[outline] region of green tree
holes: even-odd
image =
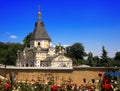
[[[80,60],[83,60],[83,58],[85,55],[85,53],[83,45],[80,43],[76,43],[71,46],[66,47],[66,56],[70,57],[70,58],[74,59],[73,61],[73,63],[80,63]],[[76,61],[74,62],[75,59]]]
[[[23,41],[24,47],[30,47],[30,40],[32,36],[33,33],[29,33],[24,39]]]
[[[114,61],[115,59],[114,64],[116,66],[120,66],[120,52],[116,52],[115,54]]]
[[[87,62],[88,60],[88,65],[93,66],[94,62],[93,64],[93,55],[90,51],[88,54]]]
[[[19,43],[12,43],[10,44],[9,45],[9,46],[7,50],[6,50],[8,54],[7,55],[7,61],[6,59],[7,63],[7,64],[11,65],[15,65],[17,57],[17,54],[16,53],[18,49],[21,50],[23,50],[23,45]]]
[[[21,50],[23,50],[23,45],[19,43],[0,43],[0,63],[3,64],[11,65],[15,65],[16,60],[17,58],[17,54],[16,53],[18,49]]]
[[[94,64],[93,66],[98,67],[100,66],[100,58],[98,56],[94,56],[93,58]]]
[[[116,52],[114,59],[117,60],[119,60],[120,62],[120,52]]]
[[[8,47],[8,45],[4,44],[6,43],[0,42],[0,49],[7,49]]]
[[[107,50],[106,52],[104,45],[102,48],[102,53],[100,65],[103,66],[107,66],[108,65],[108,61]]]
[[[6,50],[2,49],[0,49],[0,64],[5,64],[6,62],[7,57],[7,53]]]
[[[112,67],[116,65],[116,63],[114,59],[115,58],[108,58],[108,66]],[[118,64],[118,63],[117,62],[117,64]]]

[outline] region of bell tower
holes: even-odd
[[[51,46],[50,45],[51,40],[50,37],[48,35],[48,34],[45,29],[44,24],[41,20],[41,16],[40,7],[38,10],[38,22],[35,23],[35,26],[32,37],[31,36],[30,46],[31,48],[36,47],[34,48],[47,49]]]

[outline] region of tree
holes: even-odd
[[[87,62],[88,60],[88,65],[93,66],[93,55],[90,51],[88,54]]]
[[[108,65],[108,61],[107,58],[108,60],[107,51],[105,49],[104,45],[102,48],[102,53],[100,65],[103,66],[107,66]]]
[[[83,58],[85,55],[85,53],[83,45],[80,43],[76,43],[71,46],[68,46],[66,49],[66,56],[71,57],[69,58],[76,59],[77,61],[78,64],[80,62],[78,60],[83,60]],[[73,63],[74,63],[74,62],[73,61]]]
[[[17,53],[16,55],[17,50],[23,50],[23,45],[19,43],[10,43],[7,50],[6,50],[8,54],[7,55],[6,64],[13,65],[15,65],[17,57]]]
[[[108,58],[108,66],[112,66],[110,67],[116,66],[116,62],[115,62],[114,58]],[[117,64],[118,64],[118,63],[117,62]]]
[[[115,59],[114,64],[116,66],[120,66],[120,52],[116,52],[115,54],[114,61]]]
[[[15,63],[17,58],[17,54],[16,53],[18,49],[21,50],[23,50],[23,45],[19,43],[2,43],[1,41],[0,46],[0,63],[3,64],[11,65],[15,65]]]
[[[120,52],[116,52],[114,59],[117,60],[119,60],[120,62]]]
[[[5,64],[7,58],[7,54],[6,50],[0,48],[0,64]]]
[[[23,50],[23,48],[24,48],[22,44],[18,43],[12,43],[8,42],[6,43],[0,42],[0,64],[13,65],[15,65],[17,58],[17,53],[16,55],[17,51],[18,50]]]
[[[32,36],[33,33],[29,33],[24,39],[23,41],[24,47],[30,47],[30,40]]]
[[[8,45],[4,44],[6,43],[0,42],[0,49],[7,49],[8,47]]]
[[[94,64],[93,66],[98,67],[100,66],[100,58],[98,56],[94,56],[93,58]]]

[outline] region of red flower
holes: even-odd
[[[98,76],[101,77],[102,75],[102,73],[98,73]]]
[[[104,89],[109,90],[111,89],[111,84],[107,84],[107,82],[103,87]]]
[[[12,86],[8,83],[7,82],[4,86],[6,87],[4,88],[8,88],[7,89],[11,87]]]
[[[109,79],[108,78],[104,78],[103,81],[103,83],[109,83]]]
[[[50,88],[53,90],[53,91],[58,89],[59,88],[55,85]]]
[[[67,88],[70,89],[73,87],[71,85],[67,85]]]

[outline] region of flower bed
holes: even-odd
[[[116,70],[109,70],[104,74],[103,79],[100,79],[99,82],[99,87],[100,91],[120,91],[120,72]],[[99,74],[99,76],[100,76],[100,75]],[[102,75],[101,74],[101,76],[102,76]]]
[[[94,91],[95,89],[95,85],[91,85],[87,86],[89,85],[84,85],[82,84],[78,86],[77,84],[69,84],[71,83],[67,84],[44,84],[40,81],[34,82],[36,81],[19,81],[12,83],[14,84],[7,83],[10,81],[6,80],[0,80],[0,91],[78,91],[83,90],[81,91],[85,90],[89,90],[88,89],[91,91]]]

